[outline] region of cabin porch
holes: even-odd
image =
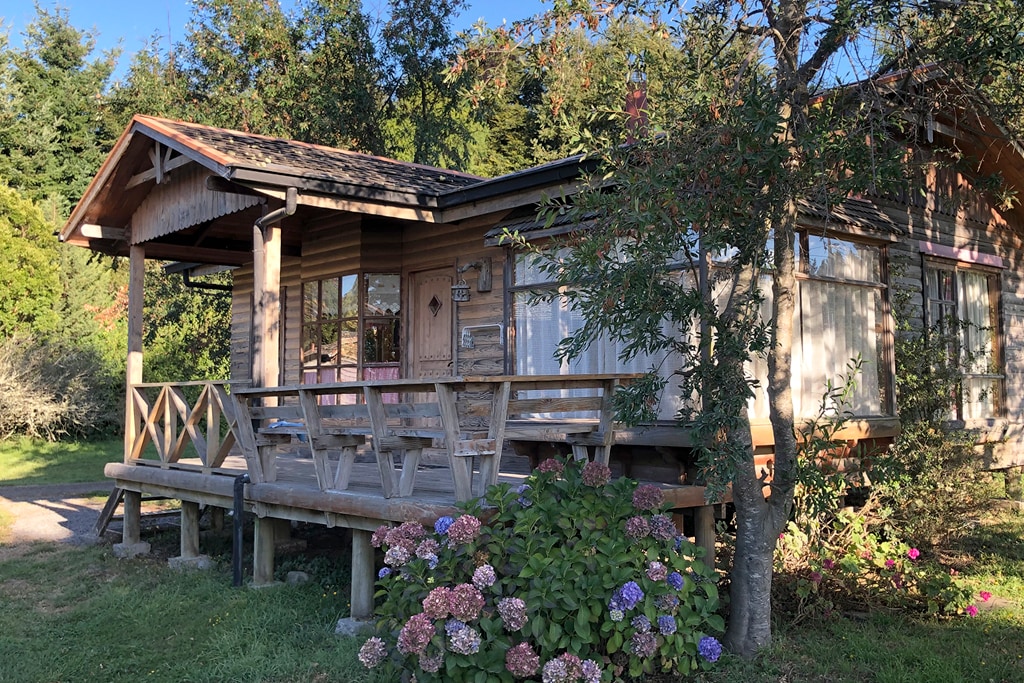
[[[199,523],[201,507],[233,509],[237,489],[243,509],[257,516],[252,585],[266,585],[273,582],[275,541],[284,523],[295,521],[352,529],[352,616],[365,619],[372,614],[376,568],[369,536],[381,524],[414,521],[430,525],[439,516],[457,514],[457,503],[481,496],[490,483],[520,483],[530,471],[529,459],[516,453],[543,444],[580,460],[591,458],[612,465],[614,474],[623,474],[624,462],[612,458],[612,449],[623,444],[664,442],[670,434],[664,429],[625,428],[613,421],[611,396],[616,387],[631,380],[631,375],[501,376],[382,380],[260,388],[223,381],[131,385],[124,462],[108,464],[104,471],[124,497],[123,539],[116,549],[125,556],[148,552],[140,536],[140,507],[143,494],[181,500],[181,552],[175,564],[200,564]],[[678,516],[692,515],[695,541],[713,555],[716,506],[705,504],[703,487],[683,484],[677,480],[659,482]],[[685,429],[675,429],[676,444],[685,445]]]

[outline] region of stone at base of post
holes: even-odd
[[[148,542],[139,541],[135,543],[117,543],[112,546],[112,552],[115,557],[123,559],[129,559],[137,556],[149,554],[151,547]]]
[[[372,620],[362,620],[349,617],[339,619],[336,625],[335,634],[344,637],[357,637],[361,635],[368,634],[372,631],[374,625]]]
[[[182,570],[190,569],[201,570],[207,570],[213,568],[215,564],[208,555],[195,555],[197,556],[187,557],[182,556],[174,557],[168,559],[168,565],[171,569]]]

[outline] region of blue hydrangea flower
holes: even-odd
[[[437,567],[439,560],[438,556],[435,554],[429,554],[423,559],[426,559],[428,563],[428,568],[433,569]]]
[[[516,493],[520,495],[517,501],[521,507],[531,507],[532,502],[527,495],[528,491],[532,488],[527,484],[523,484],[516,488]]]
[[[378,573],[378,579],[382,579],[390,575],[393,571],[388,567],[383,567]]]
[[[623,585],[619,592],[620,601],[625,610],[632,610],[638,603],[644,599],[645,595],[643,591],[636,582],[630,581]]]
[[[684,579],[682,575],[678,572],[672,572],[667,576],[666,581],[670,586],[676,590],[681,590],[684,584]]]
[[[442,516],[435,522],[434,529],[437,534],[443,536],[447,534],[449,528],[455,520],[449,516]]]
[[[722,653],[722,647],[719,641],[715,638],[711,636],[703,636],[698,644],[698,654],[707,661],[712,663],[718,660]]]
[[[458,631],[466,627],[466,623],[454,618],[449,618],[445,624],[445,629],[446,635],[451,636]]]
[[[661,615],[657,618],[658,630],[664,635],[670,635],[676,632],[677,628],[677,624],[675,618],[670,615]]]
[[[677,535],[674,542],[674,548],[676,552],[680,552],[682,548],[683,539],[683,535]]]

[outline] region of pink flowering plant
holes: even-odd
[[[668,513],[661,489],[622,478],[613,481],[606,465],[547,460],[520,486],[499,485],[490,489],[482,503],[467,504],[462,515],[439,518],[431,530],[412,523],[378,529],[372,540],[385,554],[378,584],[377,632],[362,647],[359,658],[367,667],[392,667],[397,674],[414,674],[419,681],[500,681],[533,680],[595,683],[657,672],[686,673],[711,667],[723,651],[715,635],[724,630],[715,575],[699,558],[703,551],[680,535]]]

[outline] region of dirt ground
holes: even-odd
[[[10,486],[0,487],[0,507],[15,520],[3,544],[15,544],[38,541],[64,542],[77,544],[94,543],[98,540],[93,532],[99,514],[111,489],[111,481],[101,482],[39,486]]]

